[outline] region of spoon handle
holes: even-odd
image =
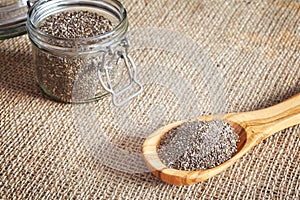
[[[248,136],[254,138],[258,139],[257,143],[272,135],[275,133],[295,125],[300,124],[300,93],[278,104],[264,109],[253,111],[240,113],[236,113],[228,114],[226,118],[233,121],[238,123],[248,132]]]

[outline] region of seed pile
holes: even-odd
[[[46,93],[56,99],[66,102],[80,102],[89,100],[106,93],[102,87],[97,75],[97,68],[101,65],[103,55],[100,53],[76,56],[57,55],[43,51],[33,46],[33,49],[37,71],[37,76],[39,84]],[[40,30],[48,34],[58,37],[69,39],[86,38],[104,34],[104,33],[113,29],[112,22],[100,14],[88,11],[65,11],[47,17],[39,25]],[[78,46],[77,42],[73,43],[69,41],[49,40],[52,44],[69,48],[82,48],[89,48]],[[115,79],[117,69],[116,67],[110,71],[112,78],[112,83],[114,84],[116,80]]]
[[[66,10],[65,12],[61,12],[50,16],[46,18],[39,28],[44,32],[51,35],[58,37],[65,38],[85,38],[92,37],[103,34],[112,30],[113,26],[111,21],[98,13],[86,11],[74,11],[70,12]]]
[[[193,121],[187,122],[169,131],[161,141],[158,147],[158,154],[163,163],[169,167],[180,170],[196,170],[212,168],[221,164],[232,157],[237,150],[237,144],[239,140],[239,136],[228,123],[221,121],[214,121],[206,122],[196,120],[198,121]]]

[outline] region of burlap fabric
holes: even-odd
[[[139,78],[145,87],[143,93],[129,104],[121,108],[112,107],[109,95],[98,102],[76,106],[51,101],[41,92],[35,82],[35,76],[29,40],[26,36],[0,41],[0,84],[0,106],[1,110],[0,119],[0,199],[299,199],[300,193],[300,160],[299,156],[300,140],[300,126],[291,127],[268,138],[243,157],[240,161],[224,172],[204,182],[191,186],[176,186],[165,184],[147,172],[141,158],[141,147],[144,137],[159,126],[182,118],[211,113],[248,111],[271,106],[299,92],[300,66],[300,2],[279,0],[245,0],[225,1],[217,0],[209,1],[191,0],[141,1],[122,1],[127,9],[131,28],[139,31],[132,33],[133,46],[141,45],[131,52],[139,68]],[[179,38],[194,42],[205,52],[199,60],[210,62],[209,68],[214,71],[198,72],[201,66],[194,66],[189,57],[198,52],[187,44],[171,42]],[[142,33],[142,42],[138,43],[138,33]],[[175,44],[178,53],[171,51]],[[94,112],[94,116],[89,115],[89,108]],[[204,77],[207,73],[212,77]]]

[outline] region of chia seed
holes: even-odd
[[[65,102],[80,102],[95,98],[96,95],[100,96],[106,93],[102,87],[97,75],[97,70],[101,63],[103,54],[98,52],[92,54],[76,55],[69,56],[50,53],[46,51],[43,51],[36,47],[33,48],[33,49],[37,71],[37,76],[39,84],[44,91],[53,98]],[[49,43],[64,48],[77,49],[89,48],[87,47],[81,47],[75,40],[89,38],[101,35],[113,30],[114,27],[111,21],[107,18],[95,12],[75,10],[73,11],[65,11],[51,15],[44,19],[38,26],[40,30],[52,36],[68,39],[75,39],[73,41],[49,39]],[[118,69],[115,68],[110,70],[111,72],[112,83],[115,84],[115,74]],[[76,85],[76,94],[74,99],[74,85]],[[91,43],[92,48],[95,44]],[[101,42],[101,39],[96,41]]]
[[[50,35],[58,37],[71,39],[72,38],[87,38],[92,37],[103,34],[112,30],[113,26],[111,21],[103,16],[97,13],[88,11],[64,11],[66,12],[61,12],[50,16],[45,19],[41,24],[39,28],[44,32]]]
[[[239,141],[239,136],[227,122],[219,121],[210,121],[208,122],[195,120],[197,121],[190,121],[172,129],[163,137],[158,147],[157,152],[162,162],[169,167],[180,170],[198,170],[216,167],[229,159],[237,152],[237,144]]]

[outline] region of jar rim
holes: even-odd
[[[42,1],[37,1],[29,8],[27,18],[27,25],[38,34],[47,38],[52,39],[66,41],[70,41],[85,42],[97,40],[106,40],[106,38],[111,38],[115,33],[119,33],[124,34],[127,30],[127,22],[128,24],[127,17],[127,12],[124,6],[117,0],[109,0],[116,4],[120,10],[120,15],[122,18],[121,19],[116,26],[114,26],[112,30],[109,31],[102,34],[91,37],[83,38],[66,38],[52,35],[40,30],[40,28],[32,22],[31,17],[33,13],[34,10],[39,6],[45,3],[51,2],[52,3],[56,3],[60,2],[67,3],[67,1],[61,0],[56,1],[46,0],[40,0]],[[80,0],[78,1],[74,1],[74,3],[78,3],[81,1],[86,1],[84,0]],[[105,0],[101,0],[101,1],[109,3],[109,2]],[[96,1],[94,0],[89,0],[92,1]]]

